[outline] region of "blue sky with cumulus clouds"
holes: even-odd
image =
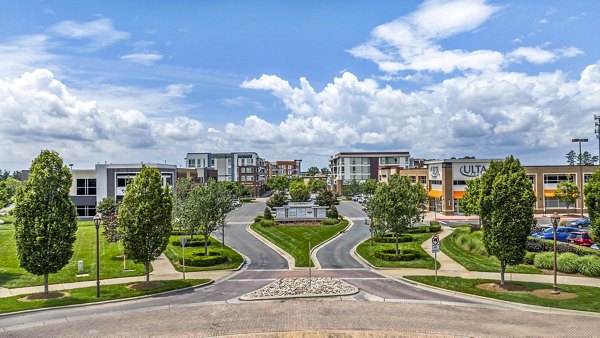
[[[25,169],[42,148],[54,149],[77,168],[90,168],[97,162],[165,162],[182,165],[186,152],[255,151],[268,160],[303,159],[303,166],[326,166],[329,156],[340,151],[407,151],[419,158],[444,158],[473,155],[479,158],[500,158],[513,153],[525,164],[561,164],[567,151],[575,148],[570,138],[587,137],[591,141],[583,147],[596,155],[599,147],[594,134],[594,114],[600,114],[600,25],[597,20],[600,6],[597,1],[490,1],[476,0],[384,1],[149,1],[139,2],[85,1],[16,1],[5,3],[0,14],[0,147],[3,151],[0,168]]]

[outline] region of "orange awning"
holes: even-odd
[[[455,191],[453,195],[454,197],[454,199],[459,199],[463,197],[465,193],[465,191]]]
[[[436,190],[431,190],[428,192],[428,196],[432,198],[438,198],[442,197],[442,191]]]
[[[544,190],[544,196],[548,198],[551,198],[555,197],[555,190]]]

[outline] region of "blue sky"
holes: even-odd
[[[598,1],[503,1],[459,0],[451,1],[351,1],[133,1],[129,2],[95,1],[16,1],[5,3],[0,14],[0,146],[3,150],[0,168],[25,169],[42,148],[54,149],[76,167],[87,168],[98,162],[165,162],[182,164],[186,152],[255,151],[268,160],[304,159],[303,166],[326,166],[329,156],[341,151],[374,150],[410,151],[414,157],[433,158],[473,155],[479,158],[500,158],[513,153],[525,164],[561,164],[567,151],[576,148],[569,141],[575,137],[588,137],[591,141],[583,147],[596,155],[599,147],[594,134],[594,114],[600,114],[599,11]]]

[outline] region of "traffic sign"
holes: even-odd
[[[185,237],[180,237],[180,242],[182,247],[184,247],[186,244],[188,239]]]
[[[433,245],[432,246],[432,252],[435,253],[439,252],[440,250],[439,244],[435,244]]]
[[[439,235],[434,235],[432,238],[432,245],[439,245]]]

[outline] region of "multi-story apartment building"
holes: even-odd
[[[278,176],[286,176],[290,178],[300,176],[301,170],[301,160],[294,160],[292,161],[283,161],[267,162],[267,178],[270,178]]]
[[[235,152],[233,153],[188,153],[185,157],[187,168],[211,168],[217,170],[217,179],[220,181],[225,181],[240,182],[249,187],[254,197],[260,196],[264,191],[264,184],[266,180],[266,174],[265,161],[254,152]]]
[[[410,155],[409,152],[342,152],[331,156],[329,165],[331,174],[330,172],[329,184],[337,195],[342,194],[343,186],[349,183],[353,180],[360,182],[364,182],[368,179],[378,179],[378,171],[380,166],[386,166],[402,168],[407,168],[411,167]]]

